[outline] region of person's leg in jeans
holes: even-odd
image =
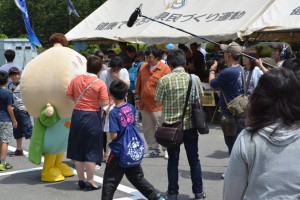
[[[178,167],[179,163],[180,145],[179,147],[171,148],[167,148],[168,154],[169,156],[167,169],[168,175],[168,193],[171,195],[178,194],[179,189],[178,180]]]
[[[103,185],[102,190],[102,200],[112,200],[115,192],[124,175],[125,171],[123,167],[122,169],[119,165],[119,159],[118,159],[111,153],[108,159],[104,173]]]
[[[240,123],[238,118],[236,121],[237,130],[236,128],[236,134],[233,136],[224,136],[225,142],[228,148],[229,154],[230,156],[231,154],[231,152],[234,144],[237,138],[237,137],[241,131],[242,131],[244,127],[241,125],[241,121]]]
[[[198,134],[196,130],[196,129],[191,128],[193,129],[190,129],[184,130],[184,145],[187,155],[188,160],[190,167],[191,177],[193,186],[192,187],[193,193],[201,193],[203,188],[202,175],[201,167],[199,159],[198,148]]]
[[[148,199],[152,200],[156,200],[157,198],[158,193],[151,183],[150,183],[144,178],[144,174],[141,165],[139,165],[134,167],[126,169],[125,174],[128,180],[134,185],[136,189],[140,192]]]

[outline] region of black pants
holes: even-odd
[[[119,166],[119,159],[114,156],[115,155],[111,153],[110,155],[105,169],[104,176],[102,192],[102,200],[112,200],[113,198],[114,193],[116,190],[124,175],[125,174],[127,178],[137,190],[143,194],[146,198],[152,200],[156,200],[158,192],[155,189],[144,177],[144,174],[141,165],[135,166],[137,167],[127,168],[123,168]]]

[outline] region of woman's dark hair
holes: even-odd
[[[127,47],[126,51],[130,52],[128,53],[132,53],[136,52],[136,48],[134,46],[130,45],[128,46]]]
[[[123,68],[123,61],[121,57],[119,56],[115,56],[111,58],[110,65],[109,63],[110,68]]]
[[[295,74],[299,81],[300,81],[300,59],[298,58],[291,58],[293,59],[288,59],[283,62],[282,67],[285,68],[290,69],[290,70],[294,71]]]
[[[259,58],[259,56],[257,50],[254,48],[247,48],[244,52],[244,53],[253,57],[257,59]],[[256,65],[255,60],[254,61],[248,58],[249,59],[251,64],[251,68],[249,69],[253,70]]]
[[[93,55],[97,56],[102,59],[104,58],[104,53],[101,51],[99,50],[93,53],[95,54]]]
[[[97,56],[92,55],[88,57],[87,64],[87,72],[95,74],[98,74],[99,72],[102,68],[102,59]]]
[[[300,126],[299,119],[300,121],[300,85],[299,81],[292,70],[283,68],[275,68],[270,70],[261,77],[256,88],[250,98],[249,105],[247,111],[248,115],[247,124],[248,122],[247,128],[251,133],[255,133],[260,129],[275,122],[279,119],[283,120],[282,121],[282,126],[289,127],[296,124],[296,125]]]
[[[0,85],[2,86],[6,84],[7,84],[9,77],[8,73],[5,71],[0,70]]]
[[[179,66],[180,66],[184,67],[186,63],[186,59],[185,55],[183,51],[179,49],[175,49],[177,50],[170,50],[167,57],[167,62],[170,67],[175,68]]]
[[[160,55],[160,50],[155,47],[156,46],[152,46],[150,47],[145,51],[145,55],[149,56],[151,53],[153,54],[154,58],[159,59],[161,54]]]
[[[139,51],[137,54],[135,59],[134,62],[141,62],[145,61],[145,51]]]
[[[126,95],[128,91],[128,87],[126,83],[124,81],[120,80],[115,80],[111,82],[109,89],[110,94],[116,99],[119,100],[125,99]]]

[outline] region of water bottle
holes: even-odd
[[[140,123],[139,125],[140,118],[140,110],[137,109],[135,113],[135,126],[138,131],[140,130]]]

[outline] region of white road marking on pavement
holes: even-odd
[[[117,188],[117,190],[121,191],[128,194],[133,195],[130,197],[126,197],[115,199],[116,200],[132,200],[141,199],[145,199],[145,197],[137,190],[120,184],[119,185]],[[2,176],[16,174],[30,172],[40,170],[42,170],[43,167],[38,167],[36,168],[26,169],[22,170],[0,173],[0,176]],[[103,178],[95,175],[94,177],[94,181],[99,183],[103,184]],[[8,145],[8,150],[13,152],[17,149],[15,147],[9,146]],[[27,152],[23,150],[24,155],[27,157],[28,157],[28,152]],[[72,169],[75,174],[77,174],[75,169],[73,167]],[[44,157],[42,157],[42,162],[44,162]]]

